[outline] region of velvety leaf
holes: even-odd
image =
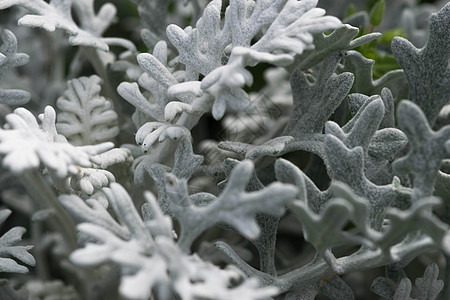
[[[427,120],[433,125],[441,109],[448,101],[450,94],[450,90],[448,82],[449,75],[448,62],[450,50],[449,34],[450,4],[446,4],[438,13],[433,13],[428,19],[430,30],[429,38],[424,48],[418,49],[407,40],[398,36],[392,40],[392,51],[395,57],[404,70],[406,76],[409,84],[409,99],[422,109]]]
[[[261,157],[266,156],[278,156],[279,153],[282,153],[285,148],[285,145],[293,141],[293,138],[289,136],[281,136],[270,140],[260,145],[251,145],[238,142],[231,142],[227,141],[219,143],[219,148],[225,150],[234,152],[238,154],[244,155],[245,159],[255,160]]]
[[[215,224],[222,222],[231,225],[242,234],[250,239],[254,239],[258,237],[260,231],[255,219],[256,213],[264,213],[279,216],[284,212],[284,205],[292,200],[296,193],[296,189],[292,186],[279,183],[274,183],[261,190],[248,193],[245,190],[254,168],[250,161],[244,161],[234,168],[228,179],[227,185],[219,197],[208,206],[197,207],[192,205],[182,208],[178,207],[174,207],[174,213],[180,223],[182,229],[179,243],[182,249],[188,249],[195,238],[207,228]],[[171,189],[177,189],[176,182]]]
[[[378,38],[383,34],[376,32],[363,35],[354,39],[359,34],[359,29],[348,24],[343,24],[343,27],[338,28],[328,35],[322,33],[314,35],[314,49],[309,50],[305,50],[303,54],[296,56],[294,64],[299,70],[306,70],[317,64],[327,58],[331,54],[337,51],[344,51],[353,49]]]
[[[318,1],[312,0],[300,1],[292,0],[288,0],[282,10],[274,20],[271,25],[263,36],[252,48],[259,51],[271,52],[277,49],[281,49],[287,51],[291,51],[298,54],[302,53],[304,49],[313,49],[313,34],[321,33],[338,28],[343,24],[337,18],[330,16],[324,16],[325,10],[318,8],[314,8]]]
[[[441,280],[437,280],[439,273],[439,267],[434,263],[429,265],[428,265],[424,273],[423,277],[417,278],[415,284],[418,290],[417,295],[418,293],[418,300],[435,300],[444,286],[444,282]]]
[[[360,52],[349,50],[344,55],[344,70],[351,72],[355,75],[355,80],[351,92],[360,93],[367,95],[379,94],[383,88],[387,86],[392,86],[394,82],[403,77],[403,70],[393,70],[388,72],[376,80],[373,79],[373,67],[375,62],[374,60],[365,58]]]
[[[343,100],[352,87],[354,76],[349,73],[344,73],[339,75],[333,74],[340,60],[340,54],[335,52],[325,60],[317,79],[314,85],[311,85],[304,74],[300,71],[296,71],[292,74],[290,79],[293,96],[294,105],[291,118],[286,127],[283,134],[292,136],[297,140],[303,135],[315,133],[321,133],[325,124],[328,119]]]
[[[376,185],[368,180],[364,173],[364,150],[359,146],[352,149],[347,148],[339,139],[331,135],[327,135],[325,142],[325,148],[327,155],[327,161],[330,165],[329,168],[332,179],[344,182],[352,188],[356,195],[365,198],[369,201],[369,223],[372,229],[380,230],[386,212],[386,208],[391,205],[403,205],[409,201],[411,191],[399,188],[394,179],[393,183],[386,185]]]
[[[115,7],[109,3],[104,5],[100,10],[96,16],[93,5],[93,0],[82,0],[78,1],[73,4],[71,0],[51,1],[48,3],[42,0],[35,1],[7,0],[0,3],[0,10],[8,8],[12,6],[21,6],[33,14],[28,14],[19,19],[19,24],[31,27],[39,27],[51,32],[56,30],[57,28],[62,29],[70,35],[69,42],[73,45],[78,45],[94,47],[107,52],[109,49],[108,43],[118,44],[131,50],[135,50],[135,46],[127,40],[118,38],[114,39],[106,39],[99,37],[113,21],[116,12]],[[78,21],[81,23],[79,27],[74,21],[71,12],[72,7],[77,13]]]
[[[4,129],[0,130],[0,154],[4,155],[3,161],[3,165],[15,173],[23,173],[25,170],[38,168],[41,162],[56,176],[61,178],[65,177],[69,174],[78,174],[77,166],[89,167],[93,164],[89,161],[92,155],[101,153],[113,147],[112,143],[106,143],[90,146],[82,146],[76,147],[68,143],[66,139],[61,135],[57,133],[55,124],[56,118],[56,113],[52,107],[47,106],[44,112],[41,116],[41,125],[39,125],[32,113],[23,108],[17,108],[14,113],[6,116],[10,129]]]
[[[411,282],[408,278],[405,278],[401,280],[399,285],[392,299],[395,300],[411,300],[410,295],[412,287]]]
[[[58,110],[56,127],[59,133],[63,134],[73,145],[90,145],[112,140],[119,132],[117,114],[112,107],[112,103],[107,99],[100,95],[100,88],[101,79],[95,74],[90,77],[82,77],[68,81],[68,89],[64,92],[64,96],[59,98],[56,103]]]
[[[450,126],[443,127],[439,131],[435,132],[430,127],[425,115],[417,105],[404,99],[399,105],[397,112],[399,127],[407,136],[410,147],[409,152],[404,156],[396,160],[393,165],[395,170],[400,174],[414,174],[413,187],[413,196],[414,200],[432,195],[433,189],[438,171],[442,160],[447,157],[447,152],[445,148],[445,143],[450,137]]]
[[[0,39],[1,43],[0,48],[0,80],[5,76],[9,69],[26,64],[29,60],[29,55],[22,53],[17,53],[17,40],[14,34],[10,31],[6,29],[3,29],[0,34]],[[28,92],[22,90],[16,89],[4,89],[0,88],[0,103],[12,105],[22,105],[29,101],[31,96]]]
[[[20,262],[30,266],[35,266],[36,261],[32,255],[28,252],[33,246],[19,246],[15,244],[19,243],[22,239],[22,237],[26,230],[25,228],[21,227],[13,227],[3,234],[0,238],[0,272],[15,273],[19,273],[23,274],[28,273],[28,268],[22,265],[18,264],[17,260]],[[11,210],[4,209],[0,211],[0,224],[4,222],[11,213]]]
[[[370,288],[373,292],[382,297],[388,299],[393,299],[394,295],[396,292],[396,287],[395,282],[385,277],[377,277],[372,283]],[[408,298],[409,296],[409,291],[408,293]]]
[[[326,296],[332,300],[349,300],[356,299],[352,290],[345,282],[343,279],[337,276],[321,284],[319,288],[319,293]]]

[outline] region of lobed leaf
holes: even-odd
[[[1,45],[0,46],[0,80],[5,76],[9,69],[26,64],[29,60],[29,55],[22,53],[17,53],[17,40],[15,36],[11,31],[5,29],[1,31],[0,36]],[[28,92],[22,90],[16,89],[0,89],[0,103],[4,104],[15,105],[22,105],[29,101],[31,96]]]
[[[101,79],[95,75],[88,77],[82,77],[74,79],[68,81],[68,89],[64,92],[64,96],[59,98],[56,103],[58,110],[56,128],[62,134],[74,145],[91,145],[112,140],[119,133],[117,113],[113,110],[112,103],[107,99],[100,95],[100,88]]]
[[[17,246],[16,244],[22,240],[22,237],[26,230],[25,228],[21,227],[14,227],[10,229],[0,237],[0,272],[13,273],[19,273],[24,274],[29,272],[27,267],[17,263],[16,260],[24,264],[31,266],[35,266],[36,262],[35,258],[28,252],[33,246]],[[0,210],[0,224],[4,222],[8,217],[11,213],[11,211],[7,209],[2,209],[4,210]]]
[[[421,108],[430,124],[433,125],[442,107],[447,104],[450,93],[448,82],[449,75],[448,62],[450,50],[449,36],[450,4],[446,4],[438,13],[433,13],[428,19],[430,30],[429,38],[424,48],[418,49],[405,39],[400,37],[394,38],[391,45],[393,54],[404,70],[406,76],[409,84],[409,99]]]

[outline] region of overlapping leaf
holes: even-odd
[[[379,171],[383,169],[389,162],[394,159],[396,153],[406,146],[407,138],[403,132],[394,128],[385,128],[378,130],[382,122],[390,124],[392,111],[385,112],[384,103],[380,97],[373,97],[364,102],[356,114],[346,125],[341,128],[335,123],[331,121],[327,122],[325,132],[335,136],[345,144],[350,149],[358,146],[362,147],[364,154],[364,174],[370,179],[375,177]],[[394,108],[390,107],[391,111]]]
[[[20,25],[43,28],[48,31],[55,31],[57,28],[62,29],[70,36],[69,39],[70,44],[75,45],[90,46],[105,51],[109,50],[108,44],[118,44],[131,50],[135,50],[135,46],[130,42],[124,39],[116,38],[114,39],[102,38],[101,35],[111,23],[115,16],[116,10],[114,6],[108,3],[102,6],[97,15],[95,15],[93,7],[93,0],[81,0],[74,2],[71,0],[52,0],[49,2],[42,0],[31,1],[13,0],[7,0],[0,2],[0,10],[15,6],[20,6],[26,9],[32,13],[24,16],[18,21]],[[77,12],[77,17],[80,23],[79,27],[74,21],[72,17],[71,9]]]
[[[409,278],[404,278],[397,284],[391,280],[381,277],[376,278],[372,284],[371,289],[377,294],[387,299],[400,300],[408,300],[412,299],[423,300],[436,300],[444,285],[443,280],[438,280],[439,271],[438,267],[434,262],[426,267],[423,277],[417,278],[415,281],[415,290],[412,294],[412,285]],[[411,298],[412,295],[415,298]]]
[[[361,93],[367,95],[371,95],[380,93],[382,89],[390,85],[397,80],[403,77],[403,71],[402,69],[390,71],[374,81],[373,77],[373,71],[372,71],[375,61],[370,59],[365,58],[362,54],[356,51],[351,50],[344,53],[344,58],[345,56],[344,63],[345,67],[344,70],[352,72],[355,76],[355,80],[354,84],[352,88],[352,92]]]
[[[285,129],[284,134],[292,136],[298,140],[302,135],[315,134],[321,134],[327,120],[347,95],[351,88],[355,77],[350,73],[345,73],[338,75],[334,74],[341,57],[336,51],[325,60],[314,84],[315,85],[311,85],[304,74],[299,71],[295,71],[291,76],[291,86],[293,94],[294,107],[293,108],[292,116]]]
[[[224,223],[229,224],[249,239],[254,239],[258,237],[260,230],[255,219],[256,213],[263,213],[280,216],[284,210],[284,205],[292,200],[296,193],[296,189],[292,186],[286,184],[274,183],[261,190],[249,193],[245,191],[248,182],[254,170],[253,164],[249,161],[244,161],[235,167],[229,178],[225,188],[218,198],[212,196],[207,205],[203,206],[189,205],[190,200],[183,191],[186,189],[181,181],[176,181],[176,178],[171,178],[169,182],[169,193],[180,198],[179,201],[188,201],[188,205],[174,206],[172,210],[175,216],[179,221],[182,229],[179,242],[182,249],[188,250],[191,244],[203,231],[217,223]],[[207,197],[206,193],[203,197]]]
[[[281,136],[270,140],[266,142],[261,145],[252,145],[238,142],[234,142],[228,141],[222,142],[217,146],[221,149],[234,152],[239,155],[245,157],[245,159],[255,160],[256,159],[263,156],[276,156],[283,152],[287,144],[288,144],[294,140],[291,136]]]
[[[340,27],[341,23],[337,18],[329,16],[324,16],[325,10],[315,7],[318,1],[314,0],[299,1],[293,0],[288,0],[282,9],[263,36],[252,48],[258,51],[265,52],[271,52],[280,49],[300,54],[306,49],[310,49],[314,48],[313,41],[313,34],[325,32]]]
[[[221,12],[221,0],[215,0],[208,4],[203,13],[202,17],[198,20],[196,28],[188,27],[183,30],[176,25],[172,24],[167,27],[167,35],[172,44],[176,47],[180,55],[179,61],[199,73],[205,75],[217,68],[221,66],[221,60],[224,49],[231,41],[228,21],[221,29],[221,20],[220,16]]]
[[[241,87],[245,85],[252,85],[253,77],[244,67],[253,66],[260,62],[267,62],[279,65],[286,65],[293,61],[289,55],[277,53],[282,50],[301,54],[305,48],[314,48],[312,34],[338,28],[341,24],[337,18],[326,16],[324,10],[315,7],[318,2],[314,0],[300,1],[293,0],[283,1],[257,1],[254,6],[250,2],[239,0],[231,2],[225,14],[225,19],[222,25],[220,15],[220,1],[213,1],[206,8],[195,29],[189,27],[184,30],[175,25],[168,26],[168,37],[177,48],[180,54],[180,61],[197,72],[206,75],[200,87],[216,98],[212,109],[213,115],[216,119],[220,119],[224,114],[227,105],[241,111],[249,107],[248,96]],[[257,42],[250,46],[251,39],[265,26],[269,27]],[[221,64],[222,55],[230,55],[226,65]],[[233,48],[226,54],[226,46],[231,43]],[[241,26],[230,26],[237,23]]]
[[[3,165],[15,173],[19,174],[25,170],[38,168],[41,162],[52,172],[58,177],[62,178],[68,175],[69,173],[74,174],[78,173],[77,166],[89,167],[93,165],[89,158],[93,155],[98,154],[110,149],[114,145],[111,143],[104,143],[92,146],[75,147],[68,143],[64,136],[57,133],[55,125],[56,118],[56,114],[53,108],[48,106],[40,117],[42,123],[40,126],[35,117],[27,110],[23,108],[17,108],[13,114],[6,115],[7,125],[8,129],[4,129],[0,130],[0,152],[4,157],[2,161]]]
[[[22,227],[14,227],[10,229],[0,237],[0,272],[15,273],[28,273],[28,269],[27,267],[17,263],[16,260],[17,260],[24,264],[31,266],[35,266],[36,262],[33,256],[28,252],[33,246],[21,246],[15,245],[22,239],[22,235],[25,233],[26,229]],[[7,209],[2,209],[4,210],[0,210],[0,224],[4,222],[10,215],[11,211]]]
[[[413,193],[414,200],[432,195],[435,182],[442,160],[448,156],[445,146],[445,144],[450,137],[450,126],[445,126],[435,133],[431,128],[423,111],[414,103],[405,100],[400,103],[397,112],[397,116],[400,129],[407,135],[410,149],[406,156],[400,158],[395,161],[393,165],[394,169],[400,174],[414,174],[413,184],[414,188]]]
[[[238,296],[242,299],[259,299],[275,295],[278,289],[271,287],[259,288],[256,280],[245,280],[240,273],[233,269],[222,270],[211,264],[203,261],[196,255],[187,255],[181,252],[172,239],[172,224],[166,220],[161,222],[165,218],[159,209],[154,198],[150,193],[146,194],[149,207],[145,209],[147,215],[145,223],[141,218],[134,207],[131,199],[124,189],[118,184],[112,184],[110,189],[106,193],[120,222],[130,234],[128,237],[120,237],[111,232],[106,224],[98,225],[83,223],[78,226],[79,230],[90,237],[95,243],[89,243],[84,247],[72,253],[71,260],[76,264],[88,266],[95,266],[110,261],[114,262],[120,265],[122,272],[122,277],[119,289],[121,295],[130,299],[147,299],[153,294],[166,298],[180,297],[182,299],[208,298],[215,299],[232,299]],[[236,286],[231,286],[230,282],[234,279],[244,280]]]
[[[328,35],[323,33],[317,34],[314,35],[314,49],[306,50],[300,55],[296,55],[294,65],[300,70],[306,70],[317,64],[327,58],[332,53],[338,51],[345,51],[350,50],[372,41],[380,37],[381,33],[376,32],[364,35],[354,39],[359,34],[359,29],[348,24],[344,24],[342,27],[338,28]]]
[[[386,185],[379,186],[374,184],[367,179],[364,173],[364,151],[362,147],[358,146],[352,149],[347,148],[339,139],[328,134],[325,140],[325,149],[329,166],[329,172],[332,179],[341,181],[349,185],[358,196],[366,198],[369,202],[369,223],[372,229],[378,230],[381,228],[386,211],[386,209],[389,205],[404,207],[408,205],[411,192],[401,187],[397,179],[394,178],[393,183]]]
[[[328,201],[324,206],[319,216],[309,209],[305,201],[296,201],[289,205],[289,208],[302,223],[303,233],[306,240],[311,243],[332,268],[338,272],[342,272],[341,268],[337,262],[332,252],[332,248],[340,245],[365,244],[369,246],[373,245],[367,238],[347,232],[344,229],[348,222],[353,222],[361,232],[366,233],[371,230],[367,226],[368,217],[370,213],[369,208],[369,203],[364,199],[358,197],[351,192],[347,186],[341,183],[333,183],[332,189],[335,191],[336,197]]]
[[[26,64],[29,60],[29,55],[22,53],[17,53],[17,41],[15,35],[10,31],[4,28],[0,33],[0,80],[5,76],[9,69],[15,67],[20,66]],[[22,90],[16,89],[0,89],[0,103],[12,105],[21,105],[29,101],[31,95],[27,92]]]
[[[161,41],[154,46],[153,54],[144,53],[138,55],[137,59],[140,66],[145,72],[139,76],[138,83],[134,82],[133,83],[123,82],[117,88],[118,93],[127,101],[137,108],[135,115],[143,114],[146,118],[154,121],[165,122],[164,109],[169,100],[167,94],[169,87],[178,83],[177,79],[170,72],[167,65],[168,55],[167,43]],[[151,93],[152,97],[145,97],[141,91],[140,87]],[[146,122],[135,122],[138,128]]]
[[[433,125],[442,107],[447,103],[450,96],[450,87],[448,79],[450,76],[450,71],[448,67],[448,62],[450,50],[449,32],[450,14],[450,4],[446,4],[438,13],[431,14],[429,18],[430,35],[426,44],[423,48],[419,49],[415,47],[407,40],[403,38],[397,37],[392,41],[392,50],[395,57],[404,70],[409,84],[409,99],[420,107],[423,111],[430,124]]]
[[[189,179],[191,176],[203,161],[202,156],[193,153],[192,145],[189,137],[183,137],[180,139],[174,154],[174,164],[172,168],[153,161],[151,156],[142,156],[141,159],[135,159],[135,165],[134,180],[139,186],[144,186],[145,182],[145,177],[148,173],[152,177],[156,185],[158,192],[158,202],[162,210],[166,213],[171,214],[171,205],[169,201],[166,183],[166,173],[170,172],[171,174],[180,179]]]

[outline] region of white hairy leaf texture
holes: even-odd
[[[18,299],[73,300],[121,299],[138,300],[186,300],[351,299],[450,300],[450,88],[449,54],[450,5],[448,1],[256,0],[144,0],[118,1],[72,0],[0,0],[0,224],[0,272],[15,273],[0,281],[0,300]]]
[[[31,112],[23,108],[16,109],[13,114],[6,115],[7,125],[8,129],[0,129],[0,153],[3,157],[2,164],[14,173],[18,174],[30,169],[37,169],[41,163],[58,176],[62,178],[70,174],[74,174],[78,173],[77,166],[91,167],[92,163],[90,160],[91,155],[98,154],[103,152],[113,147],[112,143],[104,143],[92,146],[76,147],[67,142],[64,136],[57,133],[55,124],[56,118],[55,110],[49,105],[41,116],[41,125],[39,125],[36,119]]]
[[[15,245],[22,240],[22,237],[26,230],[25,228],[21,227],[13,227],[3,234],[0,238],[0,272],[13,273],[28,273],[29,271],[27,267],[21,264],[17,263],[17,261],[30,266],[35,266],[36,262],[35,258],[28,252],[33,246],[27,246]],[[4,222],[11,214],[11,210],[7,209],[2,209],[0,212],[0,224]]]
[[[14,34],[10,31],[4,28],[0,33],[0,39],[1,43],[0,48],[0,80],[5,76],[9,69],[26,64],[29,60],[29,55],[22,53],[17,53],[17,40]],[[0,88],[0,103],[12,105],[22,105],[29,101],[31,96],[30,93],[19,89],[4,89]]]
[[[68,87],[63,96],[58,99],[56,104],[58,109],[56,126],[59,133],[63,134],[73,145],[90,145],[110,141],[119,133],[117,114],[113,109],[111,101],[100,95],[100,86],[101,80],[98,76],[94,75],[90,77],[82,77],[68,81]]]

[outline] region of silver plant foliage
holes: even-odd
[[[22,53],[17,53],[17,40],[15,36],[10,30],[4,29],[0,34],[1,45],[0,48],[0,79],[7,74],[8,69],[19,66],[25,64],[29,61],[29,55]],[[26,103],[30,98],[30,94],[25,91],[16,89],[12,90],[12,89],[7,90],[3,89],[0,89],[0,103],[5,104],[16,105],[20,105]]]
[[[15,244],[20,242],[24,233],[26,229],[22,227],[14,227],[10,229],[0,237],[0,255],[1,253],[0,262],[0,272],[17,273],[28,273],[29,269],[25,266],[19,264],[15,261],[17,260],[23,263],[30,266],[35,266],[36,262],[33,256],[28,252],[33,246],[20,246]],[[12,212],[8,209],[0,210],[0,224],[4,222],[10,216]],[[17,259],[15,260],[11,258],[13,258]]]
[[[65,91],[64,96],[59,98],[56,104],[59,111],[57,118],[58,121],[56,125],[58,131],[66,137],[73,145],[89,145],[109,141],[115,137],[119,132],[117,125],[117,115],[112,108],[112,103],[107,99],[99,95],[100,91],[100,78],[94,75],[93,76],[74,79],[68,82],[69,88]]]
[[[145,1],[43,0],[0,0],[0,17],[6,20],[0,31],[0,173],[0,272],[12,273],[0,281],[0,299],[127,299],[131,300],[260,299],[350,299],[450,300],[450,178],[449,57],[450,3],[420,4],[416,1],[361,1],[350,7],[350,1],[280,0]],[[420,278],[412,278],[414,268],[425,270]],[[48,48],[49,58],[32,57]],[[33,49],[32,38],[40,42]]]

